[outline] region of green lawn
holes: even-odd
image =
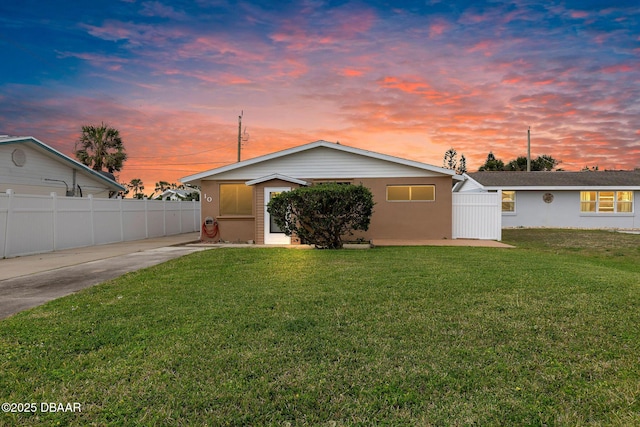
[[[0,402],[37,403],[36,413],[0,413],[0,425],[268,425],[281,426],[422,425],[566,425],[571,426],[640,425],[640,235],[569,230],[505,230],[504,241],[519,246],[515,249],[443,247],[377,248],[370,250],[213,249],[146,269],[0,321]],[[81,403],[82,412],[41,412],[41,402]]]

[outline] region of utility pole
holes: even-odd
[[[242,123],[243,111],[241,111],[241,115],[239,115],[238,138],[237,157],[237,162],[241,162],[241,145],[242,141],[241,132]]]
[[[249,137],[250,136],[246,133],[246,127],[243,135],[242,131],[242,127],[243,109],[240,116],[239,114],[238,138],[237,157],[237,162],[241,162],[241,150],[242,142],[244,142],[248,141]]]
[[[527,133],[528,134],[528,138],[527,155],[527,172],[530,172],[531,170],[531,160],[530,133],[530,126]]]

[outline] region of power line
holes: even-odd
[[[153,171],[174,172],[186,172],[193,173],[193,169],[176,169],[158,168],[144,169],[130,168],[125,169],[127,170],[119,171],[119,173],[126,172],[128,173],[132,171],[144,172]]]
[[[214,148],[197,152],[171,155],[170,157],[182,157],[191,156],[204,153],[210,152],[229,147],[229,148],[234,145],[236,144],[234,142],[233,144],[229,144]],[[167,157],[167,155],[158,155],[154,156],[135,156],[136,159],[154,159]],[[225,163],[223,162],[211,162],[214,163]]]
[[[229,164],[233,162],[228,161],[230,162],[204,162],[184,163],[171,163],[172,166],[177,165],[179,166],[192,165],[221,164]],[[127,167],[131,165],[136,166],[136,164],[134,163],[127,163]],[[144,166],[142,165],[137,165],[140,166]],[[128,158],[127,161],[129,160]]]

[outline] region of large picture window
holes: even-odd
[[[247,216],[253,214],[253,188],[244,184],[220,184],[220,216]]]
[[[412,201],[435,201],[435,185],[391,185],[387,187],[387,201],[401,202]]]
[[[580,210],[584,213],[633,213],[633,191],[582,191],[580,194]]]

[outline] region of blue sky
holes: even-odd
[[[285,2],[177,1],[136,1],[46,2],[26,0],[0,3],[0,46],[4,58],[0,73],[0,134],[31,135],[71,156],[82,125],[105,122],[121,131],[129,157],[118,179],[123,183],[141,177],[149,189],[159,180],[174,182],[183,176],[236,161],[238,115],[243,111],[249,139],[243,148],[243,159],[322,139],[439,165],[450,146],[466,157],[470,171],[479,168],[489,151],[506,161],[526,153],[527,128],[532,127],[532,155],[548,154],[562,161],[562,168],[575,171],[585,166],[615,169],[640,168],[640,5],[633,1],[503,2],[459,2],[311,1]]]

